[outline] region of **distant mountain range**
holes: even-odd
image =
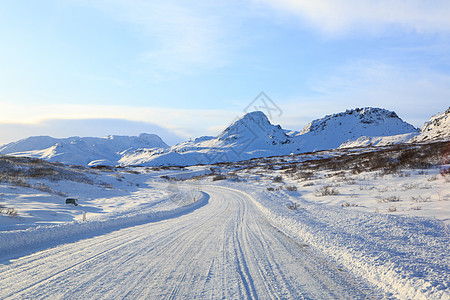
[[[210,164],[220,162],[232,162],[254,158],[350,147],[380,146],[398,143],[421,142],[450,139],[450,108],[445,112],[434,116],[419,130],[399,118],[396,113],[385,109],[368,107],[349,110],[312,121],[300,132],[285,130],[279,125],[272,125],[263,112],[257,111],[246,114],[231,125],[216,137],[207,136],[184,142],[171,147],[165,144],[159,136],[151,134],[142,134],[138,137],[120,136],[109,136],[104,138],[76,137],[57,139],[46,136],[31,137],[0,147],[0,154],[35,157],[67,164],[90,165],[141,165],[146,166]]]
[[[135,151],[142,148],[154,148],[161,149],[170,147],[158,136],[153,134],[142,134],[137,137],[121,136],[108,136],[103,138],[87,137],[72,137],[60,139],[54,138],[47,136],[38,136],[26,138],[16,142],[10,143],[0,147],[0,154],[5,154],[17,156],[25,156],[39,158],[53,162],[59,162],[67,164],[84,165],[117,165],[117,163],[125,153]]]

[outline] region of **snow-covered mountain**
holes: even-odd
[[[444,140],[450,140],[450,107],[444,113],[440,113],[435,115],[421,127],[420,132],[415,132],[403,134],[380,136],[363,136],[355,140],[350,140],[339,147],[342,148],[360,147],[375,146],[383,146],[404,143],[420,143]]]
[[[134,151],[140,148],[166,148],[168,147],[159,136],[152,134],[142,134],[138,136],[117,136],[113,135],[102,138],[90,137],[72,137],[60,139],[54,138],[47,136],[39,136],[31,137],[5,145],[0,148],[0,154],[5,154],[17,156],[25,156],[39,158],[54,162],[56,161],[67,164],[88,165],[117,165],[121,157],[128,151]]]
[[[312,121],[297,135],[299,141],[301,145],[302,152],[332,149],[356,140],[362,137],[378,137],[417,133],[418,131],[415,127],[399,118],[395,112],[379,108],[366,107],[349,110],[344,112],[326,116],[324,118]]]
[[[412,138],[410,142],[421,142],[443,140],[450,140],[450,106],[445,112],[434,115],[431,119],[422,126],[420,130],[420,134]]]
[[[112,136],[101,138],[78,138],[56,139],[49,137],[33,137],[0,147],[0,154],[29,156],[70,164],[93,165],[103,164],[110,165],[144,165],[148,166],[209,164],[221,162],[232,162],[260,157],[264,157],[347,147],[378,146],[397,143],[414,142],[439,139],[450,139],[449,111],[435,116],[419,131],[411,125],[400,119],[395,112],[377,108],[366,107],[349,110],[312,121],[300,132],[284,129],[279,125],[272,125],[263,112],[257,111],[249,113],[238,119],[217,136],[205,136],[169,147],[156,135],[143,134],[138,137]]]

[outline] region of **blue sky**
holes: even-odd
[[[311,120],[350,108],[374,106],[396,111],[400,117],[418,127],[432,115],[450,107],[450,1],[383,1],[325,0],[321,1],[293,0],[165,1],[125,0],[42,0],[38,1],[4,0],[0,5],[0,144],[13,141],[31,135],[74,136],[102,136],[110,134],[136,135],[142,132],[157,133],[170,144],[192,137],[216,134],[244,112],[245,107],[263,90],[283,112],[270,120],[286,128],[299,130]]]

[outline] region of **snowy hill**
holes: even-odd
[[[411,142],[421,142],[443,140],[450,140],[450,106],[444,113],[440,113],[433,116],[429,121],[424,124],[420,130],[420,134],[412,138]]]
[[[383,137],[396,135],[416,133],[418,130],[413,126],[400,119],[395,112],[379,108],[366,107],[349,110],[341,113],[326,116],[321,119],[315,120],[308,124],[296,137],[301,146],[302,152],[339,148],[343,144],[347,144],[351,141],[355,141],[362,137],[370,137]]]
[[[28,138],[2,146],[0,149],[0,154],[5,154],[17,156],[25,156],[39,158],[54,162],[56,161],[67,164],[88,165],[96,165],[100,164],[109,165],[117,165],[118,160],[128,151],[134,151],[140,148],[164,148],[168,147],[159,136],[152,134],[142,134],[138,136],[108,136],[103,138],[87,137],[72,137],[60,139],[44,136],[37,136]]]

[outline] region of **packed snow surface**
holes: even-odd
[[[306,245],[299,244],[271,226],[248,196],[236,191],[213,186],[204,186],[202,190],[209,195],[208,204],[188,214],[163,221],[142,224],[95,236],[87,237],[15,259],[0,267],[1,297],[14,299],[43,297],[62,298],[82,298],[87,295],[94,298],[144,298],[151,299],[174,298],[206,298],[210,299],[269,298],[364,298],[368,295],[381,297],[384,293],[367,282],[342,271]]]

